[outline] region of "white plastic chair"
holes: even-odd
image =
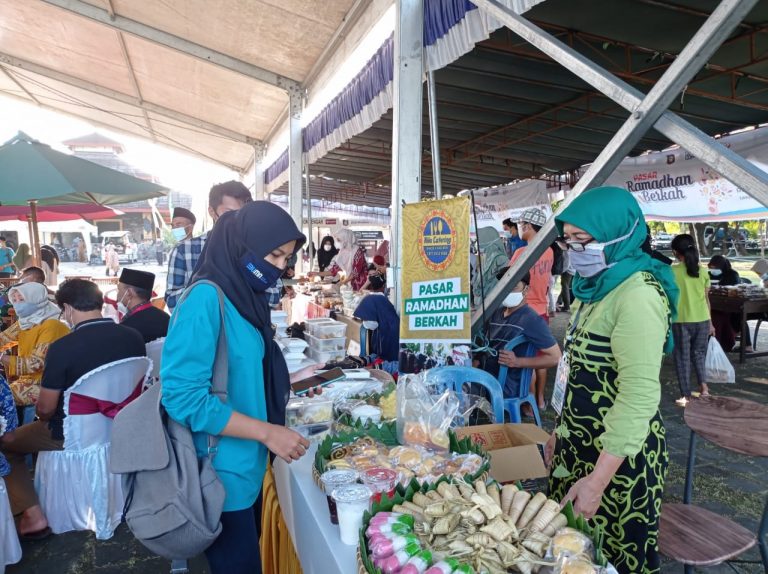
[[[70,388],[64,392],[64,450],[39,452],[35,475],[35,485],[42,508],[53,532],[57,534],[74,530],[90,530],[95,532],[97,539],[110,539],[121,520],[124,501],[120,476],[110,474],[108,462],[113,419],[101,413],[70,415],[70,402],[73,394],[118,404],[126,400],[152,373],[152,361],[145,357],[135,357],[109,363],[85,374]]]
[[[146,344],[146,355],[152,362],[153,366],[151,376],[145,383],[145,388],[158,381],[160,377],[161,360],[163,345],[164,345],[165,337],[157,339]]]

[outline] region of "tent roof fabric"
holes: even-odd
[[[626,111],[503,27],[463,57],[435,72],[443,193],[455,193],[463,189],[497,185],[517,179],[550,177],[554,185],[560,176],[594,160],[629,115]],[[525,13],[525,17],[572,46],[588,58],[644,92],[648,92],[718,3],[714,0],[698,1],[618,0],[602,3],[599,11],[591,0],[547,0]],[[760,2],[669,109],[712,136],[768,121],[768,2]],[[328,199],[339,201],[365,192],[368,205],[389,206],[391,199],[392,110],[369,128],[310,165],[310,173],[339,181],[336,186],[316,189]],[[433,190],[426,88],[424,92],[422,181],[425,196]],[[632,151],[632,155],[668,147],[673,143],[652,129]],[[284,185],[276,193],[285,193]]]
[[[288,97],[284,89],[172,48],[144,35],[130,33],[54,5],[65,5],[86,13],[94,7],[103,12],[194,43],[245,63],[243,67],[254,66],[270,71],[289,81],[303,82],[355,4],[354,0],[324,0],[320,11],[312,0],[166,0],[162,2],[135,2],[131,0],[73,0],[69,2],[0,0],[0,94],[9,95],[86,119],[95,124],[141,136],[188,151],[242,172],[250,166],[254,155],[253,144],[266,138],[287,107]]]

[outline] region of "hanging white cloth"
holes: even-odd
[[[14,564],[20,561],[22,556],[22,552],[11,509],[4,480],[0,477],[0,573],[4,572],[6,565]]]

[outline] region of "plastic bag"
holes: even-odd
[[[735,371],[728,358],[715,337],[711,337],[709,340],[705,364],[705,378],[707,383],[735,383]]]
[[[474,424],[480,424],[476,421],[486,419],[491,422],[494,420],[494,412],[491,404],[485,397],[473,394],[465,393],[457,397],[459,401],[459,410],[457,416],[452,425],[454,427],[459,427],[470,426]]]
[[[431,449],[445,450],[449,448],[448,430],[459,411],[460,400],[453,391],[446,390],[438,394],[431,394],[430,386],[426,384],[423,374],[416,375],[401,375],[397,387],[397,429],[398,441],[404,445],[420,445]]]

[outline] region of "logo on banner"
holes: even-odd
[[[422,221],[419,234],[419,250],[422,260],[426,267],[432,271],[443,271],[450,265],[454,258],[457,246],[456,228],[450,216],[444,210],[430,210]]]

